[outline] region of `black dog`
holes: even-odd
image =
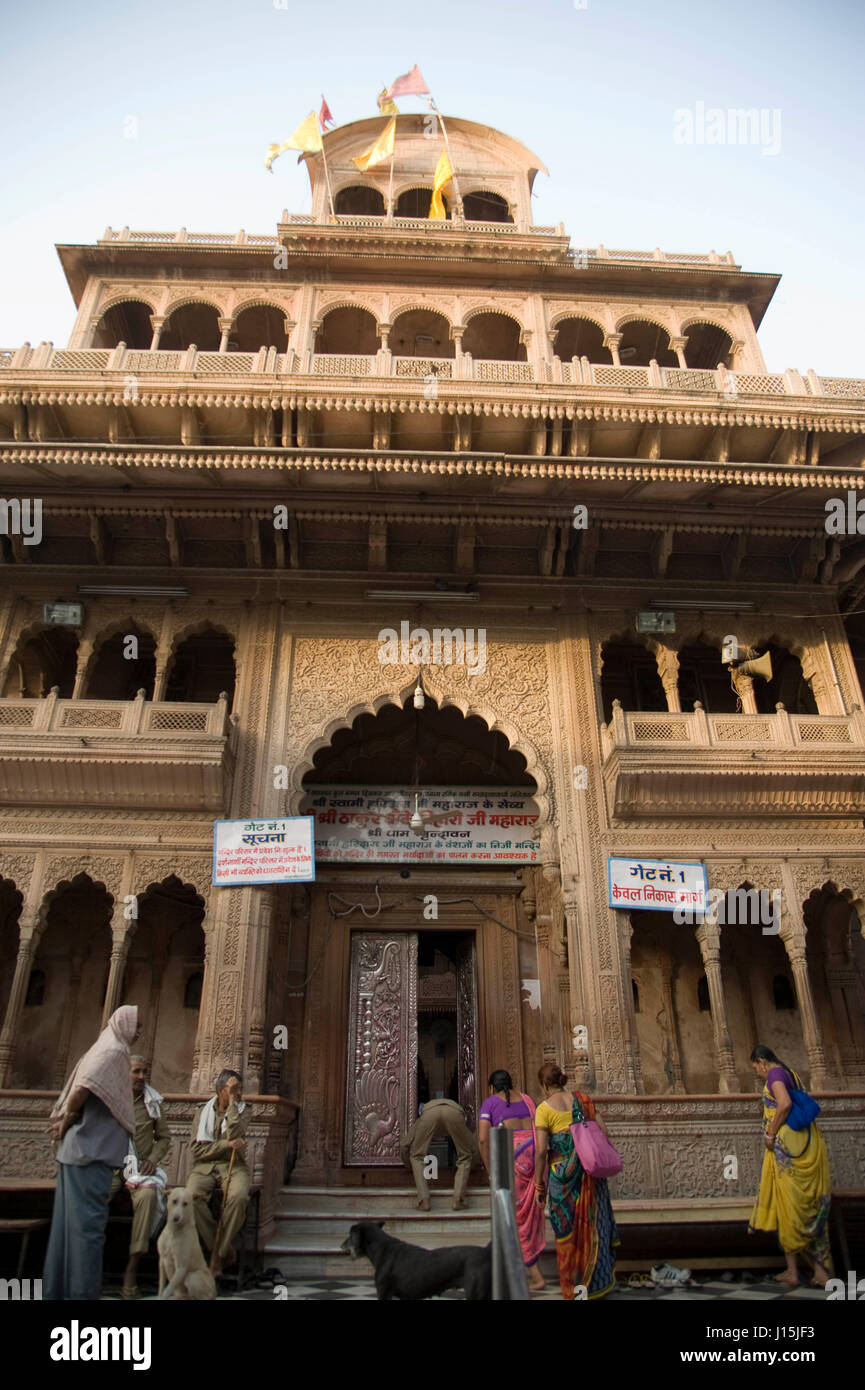
[[[456,1246],[435,1250],[428,1250],[393,1238],[382,1232],[383,1221],[364,1221],[352,1225],[347,1238],[340,1248],[354,1258],[367,1257],[374,1266],[377,1299],[423,1300],[439,1294],[452,1287],[463,1287],[467,1300],[490,1300],[492,1279],[491,1247]]]

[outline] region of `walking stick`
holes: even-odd
[[[223,1199],[211,1253],[209,1268],[212,1274],[217,1254],[225,1210],[227,1195],[237,1151],[232,1149],[227,1176],[223,1190]]]

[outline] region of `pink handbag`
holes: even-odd
[[[574,1121],[569,1128],[577,1155],[585,1172],[595,1178],[608,1178],[623,1170],[623,1162],[618,1152],[596,1122],[585,1117],[579,1098],[575,1096],[572,1114]]]

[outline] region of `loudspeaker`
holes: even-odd
[[[766,652],[759,658],[742,663],[734,668],[736,672],[768,681],[772,681],[773,675],[770,653]]]

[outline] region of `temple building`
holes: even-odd
[[[538,1066],[554,1059],[597,1097],[625,1162],[613,1199],[746,1211],[757,1188],[759,1111],[749,1052],[759,1040],[799,1070],[819,1097],[837,1186],[865,1186],[865,540],[856,530],[856,499],[865,493],[865,380],[766,367],[757,334],[779,276],[742,269],[731,253],[575,248],[562,226],[533,225],[530,193],[543,162],[516,139],[471,121],[446,119],[453,171],[443,220],[427,217],[443,133],[427,116],[398,116],[394,158],[360,175],[354,161],[382,131],[380,117],[338,127],[308,160],[312,212],[283,215],[272,235],[111,230],[93,244],[57,247],[78,312],[68,346],[26,345],[0,352],[0,1165],[6,1175],[54,1175],[44,1118],[70,1066],[121,1002],[141,1005],[144,1050],[176,1135],[171,1177],[183,1176],[192,1109],[224,1065],[238,1069],[253,1105],[252,1149],[265,1243],[284,1233],[286,1191],[409,1183],[398,1145],[424,1097],[452,1094],[473,1118],[495,1067],[535,1094]],[[214,821],[316,816],[315,881],[213,887]],[[719,911],[683,914],[669,884],[687,873],[713,891]],[[833,498],[850,522],[828,526]]]

